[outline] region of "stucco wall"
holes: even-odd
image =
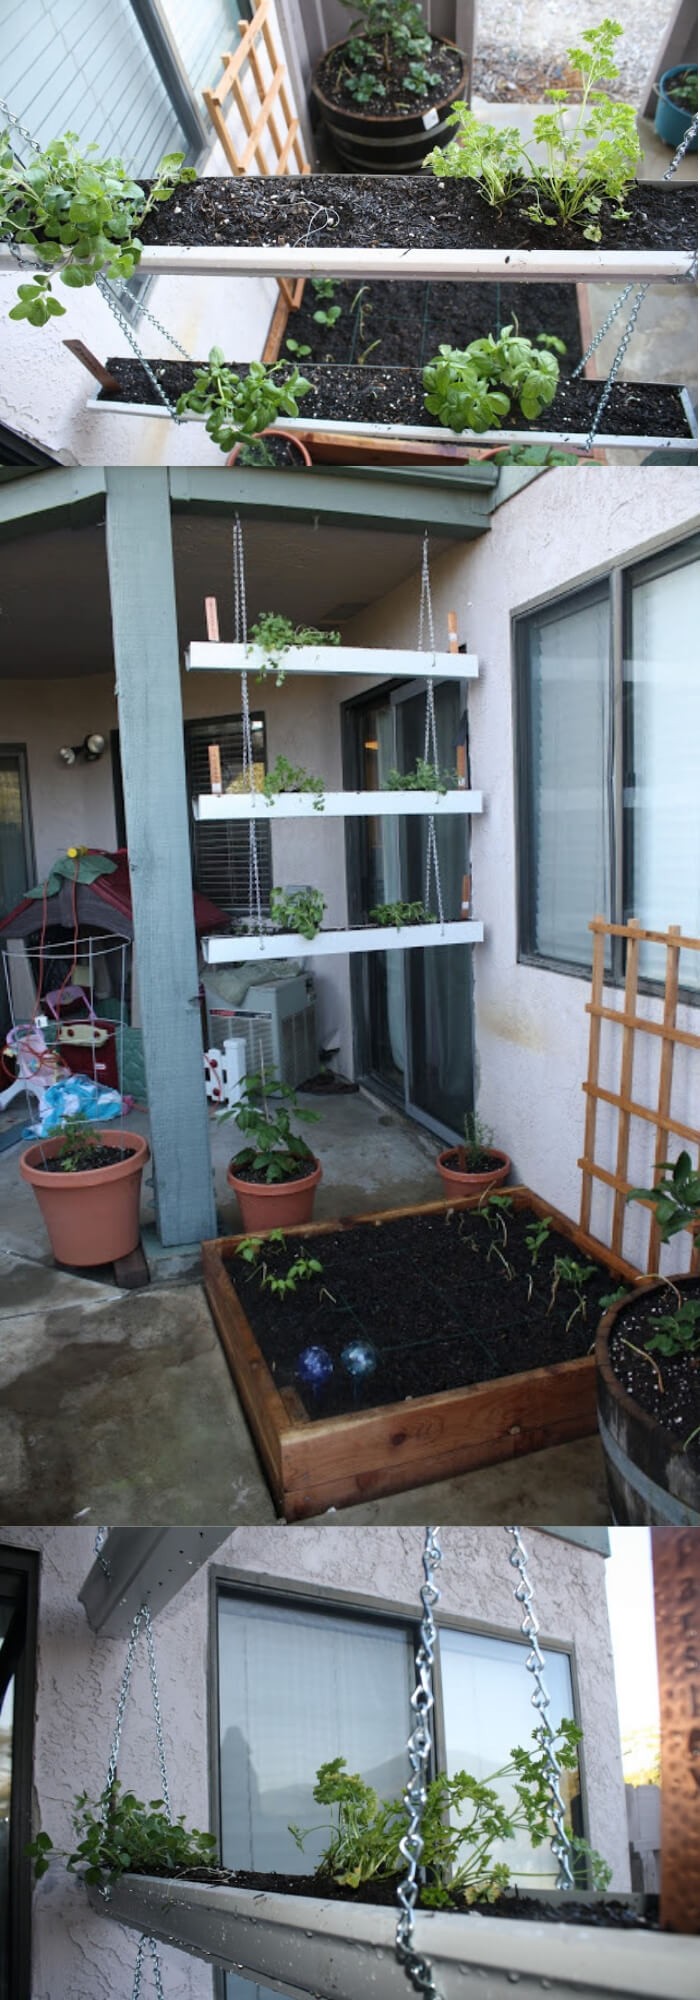
[[[92,1636],[76,1594],[92,1561],[94,1529],[7,1529],[1,1534],[5,1543],[40,1548],[42,1555],[35,1774],[36,1822],[63,1848],[70,1838],[69,1806],[77,1789],[97,1796],[104,1782],[125,1643]],[[543,1636],[575,1644],[591,1838],[612,1864],[616,1888],[629,1887],[626,1818],[602,1557],[534,1530],[525,1531]],[[325,1526],[239,1530],[224,1541],[216,1561],[274,1577],[304,1580],[404,1603],[417,1604],[422,1529],[353,1529]],[[209,1823],[207,1781],[207,1575],[202,1569],[156,1621],[156,1634],[164,1730],[174,1810],[201,1827]],[[88,1913],[80,1889],[57,1862],[35,1893],[34,2000],[130,2000],[136,1939]],[[503,1529],[445,1529],[441,1581],[445,1611],[517,1631],[518,1621]],[[124,1733],[120,1774],[141,1795],[158,1790],[148,1676],[142,1659],[136,1670]],[[172,2000],[209,2000],[212,1976],[204,1966],[165,1951],[165,1989]]]
[[[659,469],[606,471],[552,472],[525,487],[493,515],[490,535],[462,549],[457,545],[435,563],[432,580],[437,634],[445,633],[448,609],[457,610],[460,639],[480,656],[480,677],[469,698],[473,784],[485,792],[485,812],[472,823],[473,912],[486,924],[486,943],[474,949],[476,1075],[479,1111],[514,1161],[515,1176],[573,1217],[578,1215],[584,1111],[581,1083],[587,1072],[588,982],[517,963],[517,840],[515,816],[516,756],[512,703],[511,616],[536,598],[659,545],[699,521],[700,475]],[[346,643],[411,644],[415,633],[415,589],[408,583],[347,625]],[[677,1049],[674,1107],[687,1124],[700,1125],[700,1077],[695,1053]],[[630,1159],[633,1181],[649,1184],[654,1131],[635,1125]],[[607,1087],[619,1088],[620,1031],[606,1030],[603,1055]],[[631,1209],[626,1221],[625,1250],[633,1260],[645,1252],[647,1223]],[[634,1070],[637,1091],[657,1075],[658,1051],[651,1037]],[[593,1232],[609,1240],[610,1196],[601,1188],[594,1199]],[[614,1159],[604,1153],[611,1115],[601,1106],[599,1157],[614,1168]],[[679,1010],[679,1023],[697,1027],[697,1010]],[[667,1254],[671,1268],[679,1269],[678,1242]]]

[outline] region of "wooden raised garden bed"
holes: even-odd
[[[579,1337],[577,1357],[425,1394],[412,1392],[404,1401],[372,1401],[374,1376],[347,1393],[359,1395],[363,1404],[334,1415],[324,1414],[324,1395],[303,1401],[291,1366],[279,1365],[267,1339],[267,1359],[243,1304],[250,1267],[233,1259],[240,1235],[203,1244],[203,1279],[224,1351],[280,1512],[290,1521],[397,1491],[406,1490],[504,1459],[593,1434],[596,1428],[595,1363],[589,1348],[595,1335],[595,1306]],[[477,1204],[470,1198],[309,1225],[290,1233],[288,1249],[303,1241],[309,1252],[323,1258],[323,1239],[354,1231],[362,1264],[363,1238],[379,1226],[470,1212]],[[509,1189],[516,1217],[526,1210],[533,1220],[547,1216],[575,1253],[598,1264],[597,1281],[612,1279],[612,1287],[636,1280],[636,1270],[524,1187]],[[307,1340],[333,1346],[333,1339],[309,1312]],[[286,1298],[276,1303],[275,1326],[285,1329]],[[350,1315],[343,1336],[347,1340],[363,1331]],[[435,1296],[436,1327],[447,1306]],[[384,1301],[384,1321],[391,1320],[390,1300]],[[494,1276],[493,1283],[508,1283],[505,1277]]]

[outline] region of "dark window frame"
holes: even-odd
[[[33,1879],[32,1864],[25,1851],[32,1836],[32,1796],[34,1753],[34,1726],[40,1557],[37,1551],[13,1547],[0,1541],[0,1575],[7,1575],[17,1600],[16,1609],[0,1654],[1,1661],[9,1644],[13,1655],[6,1662],[14,1676],[14,1692],[9,1869],[9,1989],[13,2000],[31,2000],[31,1924]]]
[[[416,1604],[321,1584],[243,1570],[233,1566],[213,1564],[209,1569],[209,1642],[208,1707],[210,1825],[221,1853],[222,1829],[220,1753],[219,1653],[219,1606],[223,1596],[235,1596],[298,1608],[306,1604],[316,1612],[325,1610],[383,1625],[390,1623],[403,1627],[416,1648],[419,1638],[420,1610]],[[432,1725],[431,1774],[445,1758],[445,1727],[440,1664],[439,1632],[444,1628],[519,1644],[526,1655],[530,1643],[520,1632],[496,1623],[438,1610],[436,1614],[438,1637],[434,1670],[435,1707]],[[539,1634],[539,1643],[545,1652],[565,1654],[569,1662],[574,1720],[581,1718],[580,1688],[575,1641],[561,1641]],[[588,1838],[589,1820],[585,1743],[579,1751],[580,1792],[583,1835]],[[225,2000],[225,1974],[215,1972],[215,2000]],[[407,1737],[411,1721],[407,1714]]]
[[[535,798],[533,780],[534,763],[530,721],[528,634],[533,623],[556,617],[564,606],[571,607],[608,596],[610,645],[611,762],[608,774],[611,837],[608,867],[611,923],[623,923],[630,877],[631,857],[624,842],[624,780],[631,749],[632,707],[629,688],[624,681],[624,662],[628,654],[634,581],[669,574],[700,558],[700,533],[693,530],[649,553],[641,552],[579,584],[565,586],[511,616],[512,700],[513,707],[517,909],[517,963],[590,982],[591,967],[538,951],[534,942],[535,900],[533,823]],[[624,987],[626,968],[625,939],[611,938],[604,982],[611,987]],[[663,991],[663,982],[644,976],[639,979],[639,992],[659,996]],[[699,1007],[698,992],[680,982],[678,999],[683,1005]]]
[[[183,731],[186,777],[189,799],[191,762],[189,746],[195,731],[211,732],[213,738],[223,728],[242,727],[243,719],[241,711],[207,716],[194,716],[183,719]],[[123,783],[120,750],[120,733],[118,728],[112,728],[110,735],[110,747],[117,848],[128,850]],[[196,824],[190,810],[189,819],[189,835],[193,892],[207,894],[212,901],[218,900],[206,887],[202,888],[197,878]],[[261,724],[263,733],[262,744],[263,760],[266,772],[268,767],[268,727],[265,710],[253,709],[250,713],[251,726]],[[271,824],[261,824],[262,836],[269,844],[269,873],[272,882]],[[220,830],[240,825],[241,834],[245,833],[246,821],[221,821]],[[266,910],[270,901],[263,888],[262,897],[263,906]]]

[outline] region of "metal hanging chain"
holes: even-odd
[[[131,1679],[137,1643],[142,1626],[145,1630],[162,1796],[168,1821],[173,1818],[169,1792],[151,1612],[148,1603],[140,1606],[133,1619],[118,1699],[116,1720],[110,1751],[105,1798],[105,1815],[108,1809],[109,1796],[116,1779],[119,1753],[126,1705],[130,1691]]]
[[[429,649],[435,658],[435,633],[429,567],[429,538],[426,530],[423,539],[418,639],[418,650],[423,652],[425,627],[427,623]],[[429,910],[432,879],[434,874],[440,924],[444,925],[444,912],[435,817],[432,813],[428,818],[425,873],[425,907]],[[426,702],[424,756],[426,762],[432,761],[437,772],[438,766],[438,753],[433,678],[429,677],[426,684]]]
[[[416,1663],[416,1686],[410,1702],[416,1719],[408,1744],[408,1753],[411,1775],[402,1800],[410,1823],[398,1846],[407,1864],[407,1874],[398,1885],[397,1898],[400,1907],[395,1936],[395,1953],[413,1987],[428,2000],[439,2000],[433,1969],[428,1957],[416,1951],[414,1941],[415,1911],[419,1890],[418,1872],[423,1848],[422,1827],[427,1798],[428,1768],[432,1742],[430,1720],[434,1705],[433,1668],[436,1639],[434,1608],[439,1601],[440,1591],[434,1578],[442,1558],[438,1527],[426,1527],[422,1560],[424,1580],[420,1593],[423,1609]]]
[[[639,289],[631,313],[609,371],[584,447],[586,451],[592,450],[612,390],[634,331],[641,307],[650,287],[650,280]],[[628,284],[610,310],[604,321],[572,375],[573,380],[580,374],[612,325],[614,320],[632,291],[634,285]],[[696,112],[661,180],[667,184],[674,175],[698,129],[698,114]],[[672,281],[678,283],[693,282],[697,276],[698,260],[696,251],[684,277]]]
[[[247,604],[243,534],[241,520],[237,514],[233,524],[234,637],[237,644],[247,645]],[[252,816],[249,822],[249,891],[248,914],[251,925],[255,920],[258,937],[263,934],[263,922],[256,820]],[[247,777],[251,798],[255,790],[255,775],[249,700],[248,673],[245,665],[241,673],[243,735],[243,777]]]
[[[162,1965],[156,1941],[153,1937],[142,1935],[139,1940],[132,1996],[132,2000],[140,2000],[144,1953],[147,1946],[150,1950],[153,1973],[153,1978],[157,2000],[164,2000],[164,1992],[162,1980]]]
[[[571,1842],[565,1826],[565,1808],[560,1789],[559,1770],[552,1748],[554,1733],[547,1712],[551,1702],[544,1679],[545,1661],[538,1642],[539,1625],[532,1607],[534,1594],[527,1570],[527,1555],[518,1526],[509,1526],[503,1531],[514,1539],[509,1558],[510,1564],[518,1571],[519,1581],[514,1590],[515,1597],[523,1612],[520,1630],[531,1642],[526,1665],[534,1679],[535,1685],[531,1700],[541,1716],[536,1735],[544,1754],[546,1780],[554,1829],[550,1844],[552,1853],[558,1865],[556,1888],[563,1891],[574,1887],[571,1857]]]

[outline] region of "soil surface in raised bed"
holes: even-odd
[[[75,1174],[113,1166],[117,1163],[134,1156],[134,1147],[120,1148],[108,1144],[88,1150],[80,1159],[79,1165],[72,1166],[69,1173],[62,1164],[60,1156],[56,1155],[35,1163],[36,1170],[52,1174],[62,1174],[63,1178],[72,1178]]]
[[[422,367],[444,343],[459,348],[515,322],[521,334],[534,341],[539,332],[554,334],[564,342],[567,354],[559,362],[567,374],[579,362],[582,352],[575,286],[548,284],[407,283],[382,281],[359,287],[358,282],[336,282],[332,300],[319,297],[308,280],[299,310],[290,313],[286,336],[311,347],[311,354],[299,363],[304,371],[308,361],[353,364],[376,341],[372,357],[373,364]],[[341,307],[340,317],[331,328],[315,323],[313,314],[329,305]]]
[[[154,1867],[139,1871],[153,1876],[255,1890],[271,1894],[386,1906],[396,1905],[397,1878],[362,1883],[356,1889],[319,1874],[305,1876],[272,1872],[268,1873],[214,1867],[185,1869],[177,1872]],[[580,1925],[630,1930],[657,1930],[658,1898],[646,1897],[647,1914],[641,1914],[633,1905],[613,1896],[593,1902],[579,1900],[568,1893],[555,1902],[532,1895],[521,1895],[516,1888],[505,1892],[494,1904],[485,1900],[469,1904],[469,1913],[548,1923],[566,1922]],[[453,1911],[466,1915],[466,1906],[454,1904]]]
[[[301,363],[312,386],[299,402],[299,419],[430,427],[437,428],[437,420],[426,411],[420,370],[403,368],[319,366]],[[601,427],[603,433],[630,437],[647,436],[689,438],[688,426],[678,390],[669,385],[616,383],[606,406]],[[525,433],[531,430],[565,434],[588,432],[600,400],[603,384],[583,378],[561,378],[555,402],[529,423],[517,410],[503,427]],[[157,393],[140,364],[126,356],[110,357],[106,365],[120,385],[120,397],[101,391],[100,400],[158,404]],[[150,363],[170,401],[192,386],[196,370],[204,363]],[[230,367],[243,376],[247,373],[247,364],[230,362]],[[466,431],[464,440],[478,444],[479,434]]]
[[[272,1275],[283,1275],[299,1253],[319,1258],[323,1272],[280,1299],[262,1281],[262,1262],[252,1271],[233,1253],[225,1266],[278,1388],[294,1386],[312,1420],[470,1385],[584,1356],[590,1350],[601,1313],[601,1299],[616,1289],[615,1279],[598,1263],[584,1288],[585,1318],[570,1283],[562,1278],[551,1303],[554,1258],[559,1256],[591,1263],[568,1239],[552,1231],[533,1272],[525,1236],[536,1218],[524,1211],[507,1216],[507,1244],[499,1228],[475,1211],[446,1211],[434,1216],[418,1215],[302,1239],[290,1231],[284,1248],[264,1246],[263,1256]],[[334,1363],[328,1381],[312,1388],[297,1376],[300,1353],[308,1347],[322,1347]],[[342,1351],[357,1342],[369,1345],[376,1366],[362,1376],[350,1374]],[[510,1278],[500,1257],[505,1257],[514,1274]]]
[[[687,182],[673,188],[650,182],[634,184],[625,197],[628,221],[616,220],[611,202],[603,200],[599,217],[601,240],[595,247],[587,243],[580,227],[531,223],[525,212],[533,192],[525,186],[502,211],[485,202],[473,181],[439,181],[431,172],[420,175],[360,176],[321,175],[310,177],[203,179],[182,187],[147,217],[139,234],[144,244],[208,246],[235,245],[336,247],[459,248],[623,249],[695,250],[697,231],[697,188]]]
[[[700,1431],[700,1354],[668,1357],[655,1350],[648,1360],[634,1349],[644,1349],[660,1316],[675,1313],[678,1308],[678,1296],[670,1286],[662,1292],[642,1296],[617,1317],[610,1343],[610,1360],[613,1371],[622,1388],[649,1414],[676,1445],[682,1445],[695,1432]],[[688,1447],[687,1456],[690,1466],[700,1473],[700,1438],[699,1434]],[[700,1299],[700,1282],[700,1277],[683,1285],[682,1298]]]
[[[360,115],[366,114],[382,116],[396,112],[422,112],[426,107],[456,95],[461,84],[465,59],[456,51],[433,37],[430,53],[420,58],[426,69],[435,75],[436,80],[419,93],[405,91],[406,61],[389,59],[387,67],[381,71],[379,80],[384,84],[385,94],[364,105],[347,89],[347,76],[358,76],[358,70],[348,62],[344,43],[328,51],[318,64],[315,79],[319,89],[331,103]],[[372,74],[372,63],[368,61],[365,74]]]

